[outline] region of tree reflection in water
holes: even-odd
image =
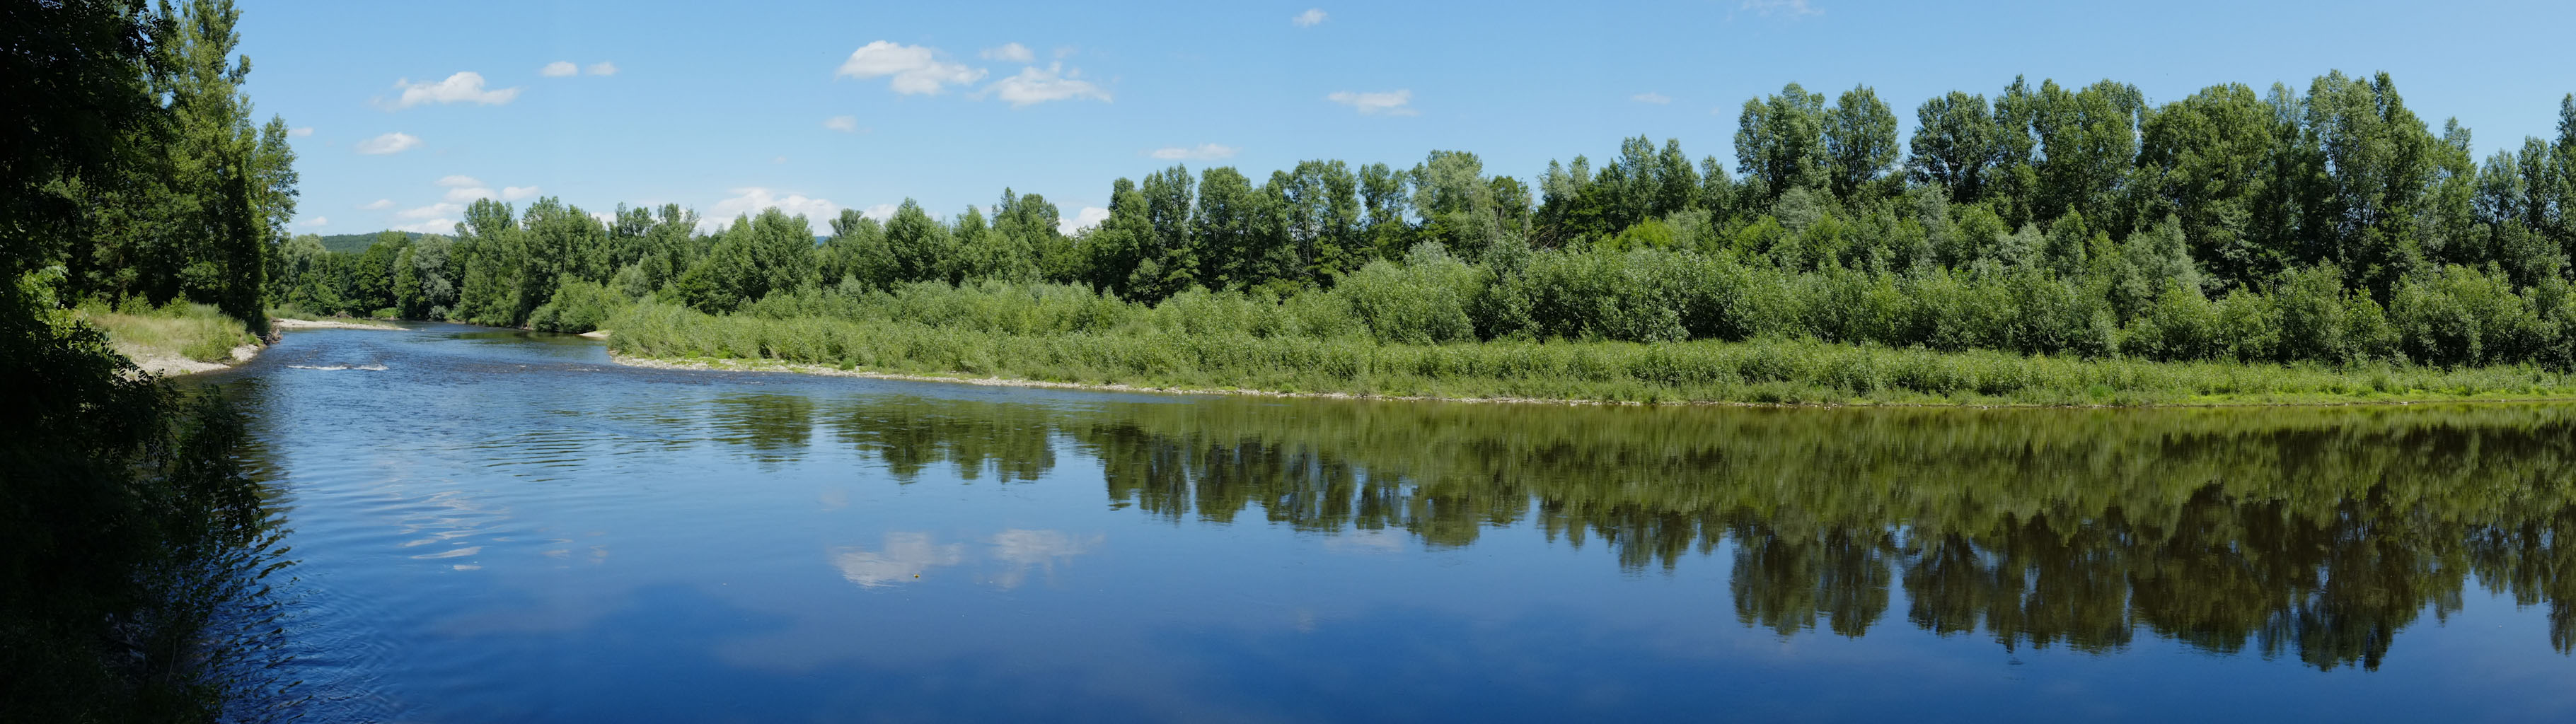
[[[802,444],[811,418],[833,439],[876,455],[903,481],[944,463],[969,480],[1036,481],[1055,467],[1061,450],[1100,461],[1110,503],[1164,519],[1232,523],[1257,507],[1263,519],[1311,532],[1400,531],[1431,547],[1471,546],[1489,530],[1528,527],[1574,546],[1601,543],[1627,568],[1675,571],[1695,558],[1730,556],[1732,606],[1740,622],[1794,636],[1818,629],[1860,637],[1900,608],[1903,620],[1932,633],[1990,636],[2003,645],[2117,652],[2142,631],[2211,652],[2295,656],[2314,667],[2377,666],[2406,625],[2457,610],[2469,582],[2550,610],[2551,644],[2564,654],[2576,643],[2576,555],[2576,405],[2553,404],[2382,408],[2059,410],[1634,408],[1235,399],[1058,405],[887,396],[736,415],[750,446]],[[767,407],[766,396],[742,396],[731,404]]]

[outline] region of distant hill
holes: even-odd
[[[319,237],[326,250],[344,253],[362,253],[375,242],[381,232],[371,232],[367,233],[328,235]],[[423,234],[415,232],[404,232],[408,240],[418,240]]]

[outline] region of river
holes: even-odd
[[[2576,711],[2576,405],[2110,410],[1652,408],[1166,396],[616,366],[595,340],[441,324],[402,331],[299,330],[246,366],[209,376],[252,415],[252,466],[273,488],[293,562],[270,577],[286,602],[291,697],[269,706],[307,720],[412,722],[989,720],[1222,721],[1732,719],[2562,719]]]

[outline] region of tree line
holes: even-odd
[[[619,208],[604,221],[550,198],[521,209],[478,201],[450,240],[386,240],[386,249],[334,257],[309,238],[290,242],[276,260],[279,299],[331,310],[566,329],[594,325],[622,302],[651,298],[722,315],[781,291],[888,292],[921,281],[1071,284],[1146,305],[1195,289],[1279,300],[1375,278],[1412,296],[1458,297],[1432,333],[1379,329],[1379,336],[1440,342],[1504,338],[1665,340],[1782,334],[1893,345],[2200,359],[2569,364],[2576,353],[2576,268],[2576,94],[2561,98],[2559,134],[2474,160],[2469,131],[2452,120],[2436,130],[2407,107],[2390,77],[2333,73],[2313,79],[2305,91],[2226,84],[2153,105],[2134,86],[2108,81],[2077,87],[2017,79],[1992,96],[1956,91],[1924,101],[1902,142],[1896,114],[1865,85],[1829,97],[1792,84],[1742,105],[1732,168],[1711,155],[1693,159],[1675,139],[1627,138],[1611,159],[1553,162],[1531,182],[1488,172],[1474,153],[1437,150],[1410,168],[1317,159],[1255,179],[1234,167],[1171,167],[1112,183],[1107,219],[1070,235],[1058,233],[1059,209],[1038,195],[1004,191],[997,203],[939,219],[909,199],[884,220],[843,210],[817,245],[800,219],[770,209],[705,235],[687,210]],[[1953,319],[1982,320],[1974,331],[1935,329]]]

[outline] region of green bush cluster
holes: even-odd
[[[1201,292],[1148,307],[1064,286],[920,285],[892,293],[776,295],[744,313],[712,316],[681,305],[642,302],[609,322],[618,352],[649,357],[774,360],[912,374],[999,376],[1074,382],[1367,394],[1651,401],[1846,402],[1956,402],[2030,404],[2136,404],[2223,400],[2424,399],[2448,397],[2534,397],[2576,393],[2576,377],[2527,365],[2452,370],[2390,363],[2252,365],[2230,360],[2166,362],[2132,357],[2026,354],[1984,349],[1951,351],[1798,337],[1660,342],[1510,338],[1432,344],[1407,341],[1378,330],[1384,318],[1401,324],[1470,308],[1473,304],[1417,294],[1418,307],[1371,318],[1356,304],[1345,310],[1331,306],[1342,290],[1278,302]],[[952,309],[934,323],[905,315]]]

